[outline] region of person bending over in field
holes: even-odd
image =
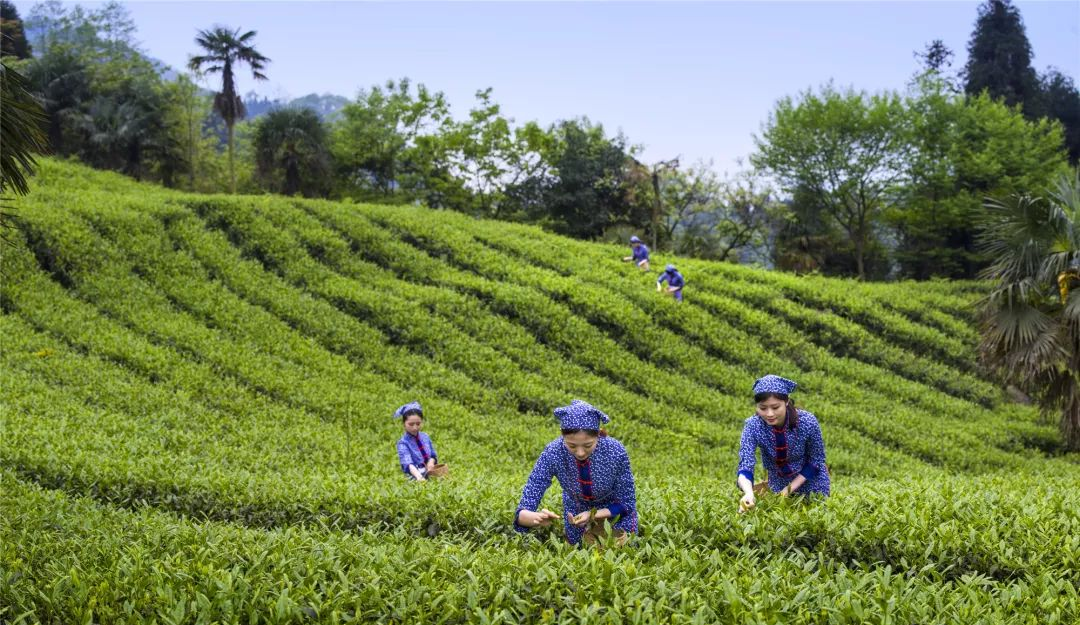
[[[556,408],[553,412],[560,423],[561,436],[548,444],[540,455],[525,485],[515,516],[514,529],[523,533],[534,527],[548,525],[559,516],[546,509],[536,511],[553,478],[558,479],[563,492],[564,525],[568,542],[579,545],[583,539],[589,545],[604,536],[604,520],[611,524],[618,545],[625,544],[633,533],[637,533],[636,490],[627,452],[621,443],[608,436],[601,424],[609,422],[608,416],[585,401],[575,400],[568,406]]]
[[[676,269],[674,265],[668,264],[663,272],[659,277],[657,281],[657,291],[659,292],[663,290],[662,284],[666,281],[668,285],[665,293],[674,297],[676,301],[683,302],[683,294],[684,278]]]
[[[624,257],[622,261],[632,261],[645,272],[649,269],[649,248],[635,235],[630,238],[632,252],[631,256]]]
[[[740,513],[752,508],[756,505],[755,492],[762,493],[766,488],[785,497],[794,494],[806,496],[815,493],[828,496],[831,487],[822,434],[817,418],[810,412],[796,408],[790,396],[797,386],[796,382],[774,375],[766,375],[755,382],[753,387],[756,415],[746,419],[740,444],[737,483],[743,495],[740,501]],[[755,452],[761,449],[761,460],[768,474],[768,481],[754,485]]]
[[[437,464],[437,457],[435,448],[431,439],[427,434],[421,431],[423,426],[423,413],[419,402],[410,402],[398,408],[393,415],[395,419],[399,418],[403,420],[404,433],[396,445],[398,455],[402,470],[411,480],[424,481],[438,467],[444,466]]]

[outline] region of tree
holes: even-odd
[[[0,56],[13,56],[19,59],[25,59],[31,56],[32,48],[27,41],[22,21],[19,16],[17,9],[9,0],[0,0]]]
[[[1002,201],[993,200],[986,203],[989,214],[979,239],[993,262],[982,275],[995,283],[993,290],[981,303],[979,320],[981,332],[980,355],[983,362],[1007,382],[1016,385],[1036,398],[1043,412],[1060,414],[1060,427],[1067,449],[1074,451],[1080,450],[1080,278],[1080,171],[1074,171],[1060,177],[1049,193],[1042,197],[1014,195]]]
[[[284,195],[302,194],[306,197],[324,196],[329,189],[328,179],[331,172],[326,130],[317,114],[309,109],[286,108],[272,111],[256,122],[254,140],[257,175],[263,183],[274,188]]]
[[[39,95],[47,118],[47,136],[52,152],[59,155],[74,154],[78,148],[78,138],[73,136],[71,131],[74,121],[81,113],[82,105],[91,98],[91,77],[87,65],[71,46],[59,45],[47,49],[26,67],[26,76],[32,90]]]
[[[1037,76],[1031,64],[1032,51],[1019,10],[1011,4],[1010,0],[987,0],[978,8],[978,17],[967,48],[969,56],[964,72],[966,94],[976,96],[985,90],[994,98],[1002,98],[1008,106],[1020,105],[1029,117],[1034,115],[1039,88]]]
[[[209,98],[199,93],[199,89],[195,82],[186,74],[181,74],[176,80],[165,84],[163,90],[165,106],[166,125],[173,131],[173,138],[184,158],[187,177],[186,190],[198,190],[199,164],[203,158],[208,138],[204,130],[204,123],[212,112],[212,104]]]
[[[27,81],[9,66],[6,59],[0,59],[0,110],[4,111],[0,119],[0,196],[10,191],[24,196],[29,190],[27,176],[32,175],[36,164],[34,154],[45,154],[47,150],[46,140],[41,130],[45,120],[44,111],[29,91]]]
[[[434,177],[444,173],[450,166],[444,143],[437,138],[445,133],[451,121],[448,104],[443,93],[429,91],[423,83],[416,86],[415,95],[408,77],[360,92],[355,100],[341,109],[341,119],[335,124],[331,143],[334,160],[337,164],[343,185],[342,194],[364,199],[376,197],[382,201],[396,198],[400,201],[410,201],[419,195],[425,195],[429,203],[440,204],[440,187]]]
[[[661,187],[666,209],[661,225],[665,238],[674,242],[674,249],[677,253],[696,257],[736,261],[738,252],[752,248],[766,248],[772,227],[779,221],[786,210],[776,199],[772,188],[755,172],[743,172],[723,182],[712,170],[711,164],[698,163],[685,170],[674,170],[666,177]]]
[[[476,91],[477,104],[469,113],[469,118],[453,126],[451,132],[447,133],[448,149],[453,166],[452,174],[462,181],[461,194],[454,208],[482,216],[496,216],[503,199],[503,189],[514,176],[516,164],[521,161],[518,152],[523,146],[517,141],[511,125],[512,121],[501,115],[499,105],[491,99],[492,88]]]
[[[609,227],[620,224],[642,227],[650,223],[650,204],[643,193],[635,202],[631,187],[631,168],[633,164],[625,138],[621,135],[608,139],[601,125],[582,119],[557,122],[549,130],[551,137],[547,159],[551,166],[540,186],[544,201],[532,204],[532,218],[546,223],[558,232],[580,238],[597,238]]]
[[[954,54],[940,39],[936,39],[927,45],[923,52],[916,52],[915,55],[922,63],[924,70],[929,72],[944,73],[951,65]]]
[[[818,95],[807,90],[797,102],[788,96],[779,101],[766,124],[761,137],[754,136],[757,151],[751,158],[753,165],[773,173],[788,190],[801,189],[846,233],[851,245],[858,278],[866,278],[866,258],[890,188],[902,179],[906,132],[902,102],[896,94],[868,95],[851,90],[840,92],[827,85]]]
[[[175,176],[188,165],[178,138],[179,130],[168,126],[172,120],[166,114],[167,104],[162,86],[155,77],[144,75],[135,75],[114,89],[97,94],[87,105],[85,113],[78,118],[75,126],[84,136],[80,158],[93,166],[115,170],[141,181],[155,171],[165,186],[175,186]]]
[[[661,178],[663,174],[670,172],[678,172],[680,158],[676,158],[658,162],[653,164],[648,173],[652,191],[653,199],[651,217],[652,244],[654,249],[659,250],[659,239],[661,227],[661,217],[665,212],[665,194],[661,192]],[[673,233],[669,231],[669,241]]]
[[[1071,78],[1051,67],[1040,79],[1041,93],[1039,110],[1041,115],[1059,121],[1063,127],[1065,144],[1068,151],[1070,162],[1074,164],[1080,163],[1080,93]]]
[[[36,166],[35,155],[47,153],[47,141],[41,129],[44,124],[45,117],[41,106],[28,90],[26,80],[9,66],[6,58],[0,57],[0,109],[3,113],[0,117],[0,209],[9,198],[6,193],[12,192],[22,196],[29,192],[28,177],[33,174]],[[0,210],[0,240],[4,237],[2,228],[8,226],[9,216],[5,211]]]
[[[885,217],[897,234],[894,258],[903,276],[922,280],[934,276],[973,279],[988,261],[975,244],[977,225],[984,211],[982,198],[1027,192],[1045,187],[1064,163],[1059,126],[1046,120],[1028,121],[1017,107],[1012,108],[984,93],[969,98],[956,91],[950,77],[935,69],[927,69],[912,79],[904,104],[909,129],[904,181],[893,190],[893,201]]]
[[[962,134],[960,128],[963,115],[964,97],[952,90],[950,83],[935,70],[929,70],[915,78],[905,104],[910,129],[908,157],[905,163],[905,181],[895,189],[895,202],[886,213],[887,220],[896,230],[898,237],[895,258],[905,276],[920,279],[927,279],[933,276],[973,277],[972,267],[979,261],[971,247],[975,221],[980,209],[979,197],[961,188],[957,175],[957,164],[952,157]]]
[[[237,91],[234,71],[234,65],[245,63],[251,68],[253,79],[266,81],[267,77],[262,72],[270,60],[255,49],[252,43],[257,31],[249,31],[241,35],[240,29],[232,30],[221,26],[208,30],[201,30],[195,40],[206,54],[194,56],[189,60],[189,69],[196,72],[203,71],[209,74],[222,73],[222,90],[214,95],[214,109],[227,124],[230,182],[230,192],[236,192],[234,127],[237,121],[245,118],[245,109]]]

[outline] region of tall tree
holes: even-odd
[[[980,354],[984,363],[1010,383],[1014,384],[1036,397],[1043,412],[1060,414],[1060,426],[1067,448],[1074,451],[1080,450],[1080,172],[1074,171],[1062,176],[1045,196],[1013,195],[1006,200],[988,202],[989,215],[981,240],[994,262],[984,273],[984,277],[994,281],[994,287],[980,308],[981,334]]]
[[[212,29],[200,31],[195,41],[206,54],[191,57],[189,67],[193,72],[222,73],[222,89],[214,96],[214,109],[225,121],[227,129],[230,178],[230,192],[236,193],[236,184],[234,154],[234,127],[237,121],[245,117],[246,111],[237,91],[234,66],[245,63],[250,67],[253,77],[257,80],[268,79],[262,72],[270,60],[255,49],[252,43],[257,31],[249,31],[240,35],[240,29],[232,30],[220,26]]]
[[[1020,105],[1028,116],[1034,115],[1039,89],[1037,74],[1031,65],[1032,51],[1019,10],[1008,0],[987,0],[978,8],[978,17],[967,48],[969,56],[964,72],[966,93],[973,96],[987,90],[992,98],[1001,98],[1010,106]]]
[[[342,186],[340,193],[359,199],[376,198],[380,201],[400,202],[419,201],[436,208],[469,208],[463,181],[457,174],[461,174],[460,158],[455,162],[452,152],[461,150],[465,142],[459,125],[452,120],[444,93],[431,91],[421,83],[414,87],[406,77],[361,92],[356,99],[341,110],[341,118],[334,126],[332,149]]]
[[[927,45],[925,49],[921,52],[916,52],[915,55],[921,62],[925,71],[928,71],[941,73],[947,71],[951,66],[954,53],[939,39],[935,39]]]
[[[87,63],[70,46],[58,45],[47,49],[28,65],[26,75],[32,89],[41,99],[47,118],[47,134],[52,153],[60,155],[73,154],[78,148],[78,138],[72,136],[71,129],[75,119],[80,115],[83,104],[91,98],[91,77]]]
[[[868,95],[850,90],[839,92],[830,85],[822,88],[820,95],[807,90],[797,101],[787,97],[779,101],[766,124],[761,137],[754,136],[757,151],[751,158],[753,165],[773,173],[790,192],[798,188],[809,194],[849,237],[858,277],[866,278],[866,258],[890,190],[902,178],[906,129],[902,102],[897,94]]]
[[[254,144],[257,176],[265,183],[286,196],[300,193],[308,197],[325,195],[329,188],[328,181],[331,169],[327,144],[327,133],[317,113],[309,109],[287,108],[272,111],[258,120],[255,127]]]
[[[454,126],[448,137],[454,176],[462,180],[461,193],[458,199],[459,206],[453,208],[484,216],[496,216],[502,201],[502,191],[507,182],[513,176],[515,164],[519,159],[518,151],[522,146],[516,139],[511,125],[513,120],[502,116],[500,105],[493,101],[491,88],[476,91],[477,106],[470,110],[468,119]]]
[[[1041,87],[1041,99],[1040,114],[1052,119],[1058,120],[1063,125],[1065,146],[1069,154],[1070,162],[1074,164],[1080,163],[1080,94],[1073,80],[1056,69],[1051,68],[1040,77]]]
[[[95,166],[119,171],[138,180],[144,179],[153,172],[160,174],[162,183],[170,187],[175,185],[175,175],[187,165],[182,146],[178,140],[179,130],[168,126],[176,121],[167,116],[167,103],[163,87],[157,77],[146,74],[137,74],[112,89],[98,93],[86,106],[84,113],[77,118],[74,125],[82,134],[84,141],[79,155],[86,162]]]
[[[552,126],[551,154],[548,158],[552,168],[543,186],[543,203],[533,204],[533,219],[546,221],[558,232],[581,238],[596,238],[603,234],[606,228],[619,224],[643,227],[650,225],[651,198],[642,193],[636,202],[631,187],[631,168],[633,164],[625,138],[620,135],[608,139],[602,126],[583,118],[579,120],[564,120]]]
[[[0,56],[13,56],[20,59],[25,59],[31,56],[32,49],[27,40],[24,29],[23,23],[14,4],[8,0],[0,0]]]

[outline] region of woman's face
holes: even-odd
[[[417,435],[422,428],[422,419],[419,415],[411,414],[404,419],[404,429],[411,435]]]
[[[572,434],[563,435],[564,444],[568,450],[577,460],[582,461],[588,459],[595,449],[599,436],[591,435],[583,431],[579,431]]]
[[[774,427],[782,426],[785,422],[787,407],[787,401],[775,397],[769,397],[756,404],[756,414],[764,420],[769,426]]]

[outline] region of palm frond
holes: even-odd
[[[978,243],[979,249],[995,260],[982,274],[987,279],[1014,282],[1029,276],[1038,275],[1042,260],[1059,227],[1053,217],[1051,205],[1043,199],[1026,196],[1011,196],[1005,200],[989,199],[986,203],[987,214]]]
[[[10,187],[21,196],[29,192],[28,176],[32,174],[36,165],[35,155],[48,153],[48,144],[42,129],[47,122],[47,118],[40,104],[28,91],[26,79],[4,62],[0,60],[0,109],[3,113],[0,117],[0,194]]]

